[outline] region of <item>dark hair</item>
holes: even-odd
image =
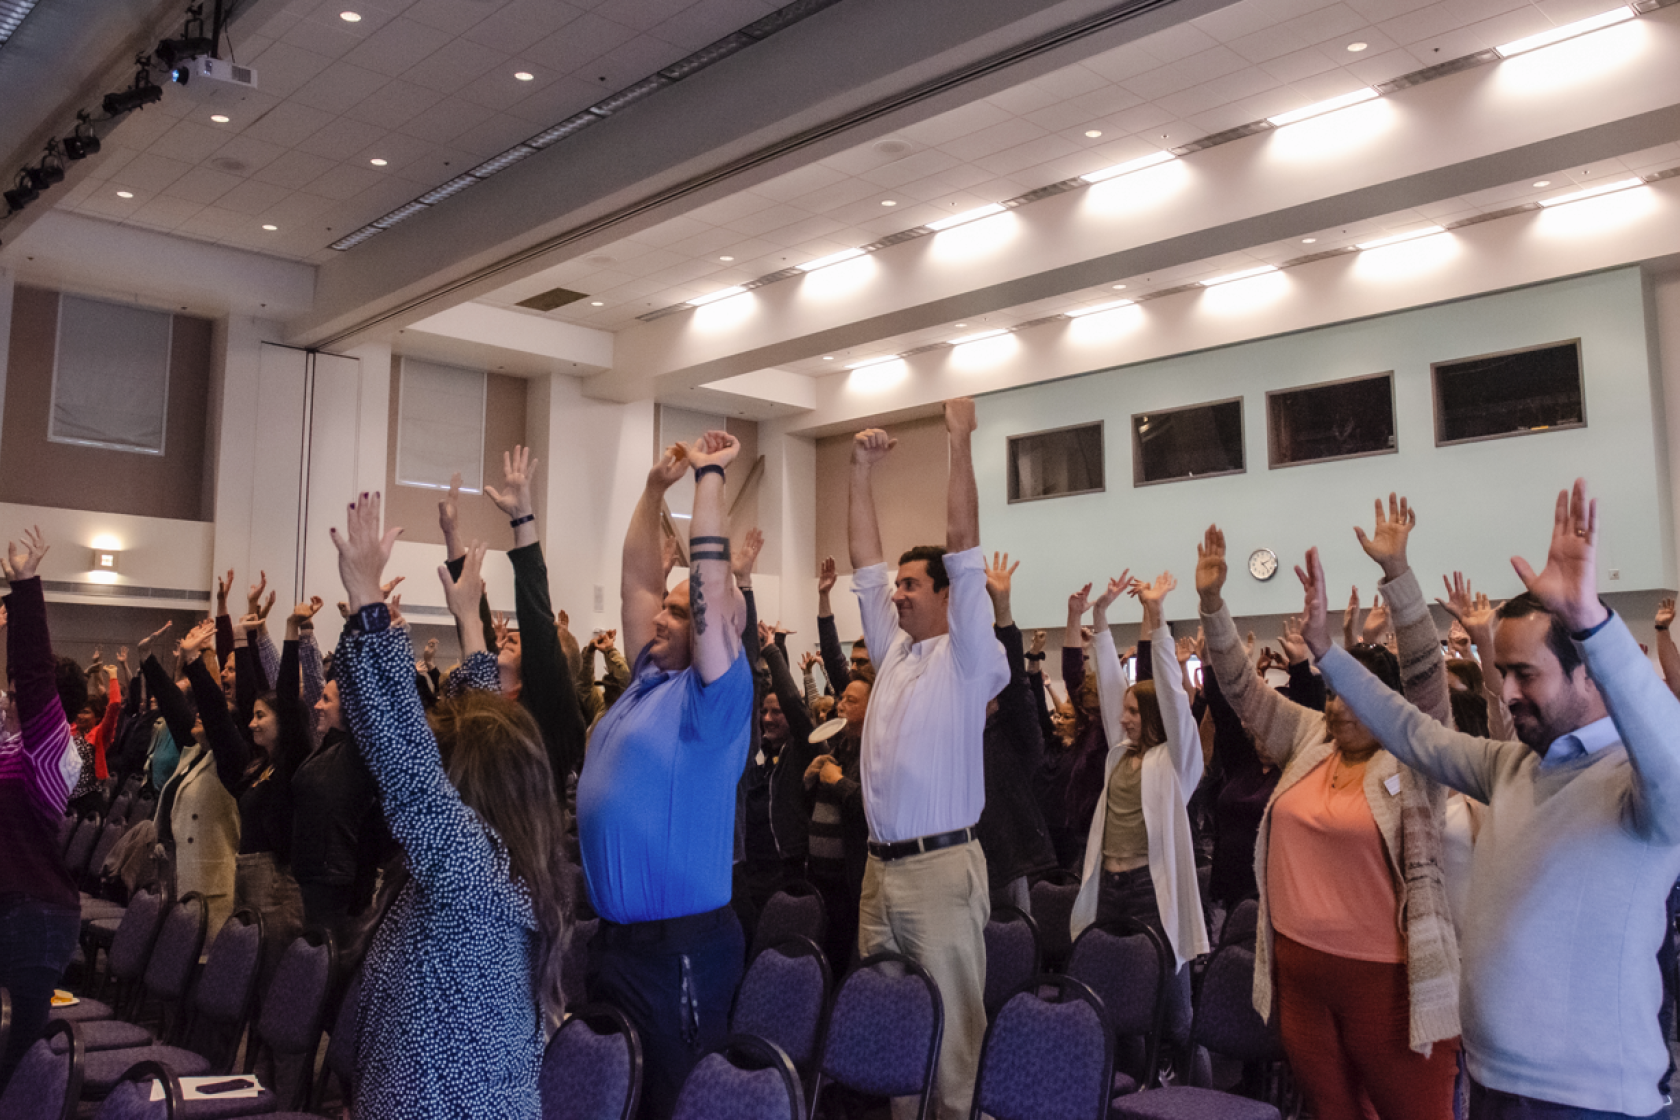
[[[56,684],[62,707],[68,719],[73,719],[88,706],[88,690],[86,672],[73,658],[56,658]]]
[[[1446,670],[1449,675],[1458,679],[1464,691],[1475,694],[1480,694],[1484,686],[1484,677],[1481,667],[1477,662],[1460,659],[1454,659],[1446,661]]]
[[[948,575],[943,561],[946,551],[942,546],[924,545],[912,548],[902,554],[898,562],[900,566],[906,563],[917,561],[924,561],[935,592],[943,590],[949,586]]]
[[[1362,642],[1347,650],[1351,656],[1392,690],[1398,692],[1402,691],[1399,663],[1395,655],[1384,646]]]
[[[1131,690],[1137,702],[1140,715],[1139,741],[1135,745],[1140,753],[1165,742],[1166,734],[1154,680],[1138,682]]]
[[[1483,738],[1489,737],[1488,706],[1486,698],[1478,692],[1452,692],[1449,697],[1454,727],[1460,732]]]
[[[1564,623],[1549,611],[1533,593],[1525,591],[1500,607],[1495,616],[1501,621],[1529,616],[1535,614],[1545,614],[1549,620],[1547,644],[1559,663],[1565,676],[1570,677],[1583,662],[1581,656]]]

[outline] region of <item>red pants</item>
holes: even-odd
[[[1405,964],[1360,961],[1328,954],[1297,943],[1278,932],[1273,938],[1282,1042],[1313,1116],[1321,1120],[1452,1120],[1458,1039],[1436,1042],[1428,1059],[1409,1049],[1409,993]]]

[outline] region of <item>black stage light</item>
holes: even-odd
[[[64,154],[71,160],[81,160],[100,151],[102,141],[94,134],[87,112],[78,113],[79,121],[73,134],[63,139]]]
[[[39,190],[29,183],[26,175],[20,173],[16,186],[12,189],[4,192],[3,197],[11,213],[16,213],[39,197]]]
[[[151,80],[149,68],[152,60],[147,56],[141,56],[138,60],[138,70],[133,84],[129,89],[105,95],[101,106],[108,117],[117,117],[161,100],[163,90]]]
[[[155,57],[164,68],[171,71],[172,80],[180,84],[187,83],[189,73],[185,65],[194,59],[213,53],[214,43],[204,33],[201,4],[188,8],[188,17],[179,38],[162,40],[154,50]]]
[[[63,181],[66,173],[58,154],[58,143],[56,138],[48,142],[46,152],[38,165],[26,168],[24,172],[30,183],[37,191],[44,190]]]

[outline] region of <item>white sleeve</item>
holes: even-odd
[[[1182,671],[1177,661],[1174,640],[1168,626],[1164,623],[1151,634],[1151,649],[1156,695],[1166,735],[1166,743],[1186,799],[1193,792],[1201,780],[1204,764],[1199,732],[1189,700],[1183,686]]]
[[[897,613],[892,602],[892,590],[886,562],[855,570],[852,581],[852,588],[859,605],[864,635],[871,659],[879,668],[899,631]]]
[[[994,695],[1007,684],[1009,675],[1006,655],[995,633],[995,614],[986,585],[984,556],[979,547],[956,553],[946,553],[944,563],[949,581],[948,620],[949,634],[958,666],[965,677],[987,679],[994,685],[990,693]]]
[[[1128,686],[1110,628],[1104,627],[1095,636],[1093,644],[1090,648],[1090,660],[1096,673],[1101,714],[1108,745],[1113,748],[1123,742],[1125,737],[1121,727],[1121,717],[1125,696]]]

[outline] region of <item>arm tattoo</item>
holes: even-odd
[[[690,610],[694,634],[698,638],[705,633],[707,625],[706,608],[700,571],[696,568],[691,574]]]

